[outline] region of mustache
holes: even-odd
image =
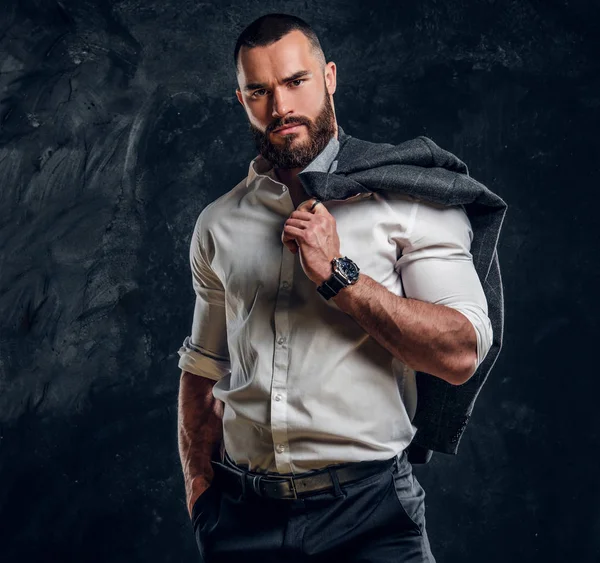
[[[284,121],[282,120],[277,120],[271,123],[266,129],[265,133],[268,134],[281,127],[293,124],[300,124],[308,126],[310,125],[306,118],[298,117],[291,117]]]

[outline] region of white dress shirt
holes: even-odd
[[[196,299],[191,334],[179,350],[179,368],[216,381],[212,393],[225,404],[223,423],[225,448],[232,459],[254,471],[296,474],[338,463],[387,459],[407,448],[417,430],[411,423],[417,404],[415,372],[394,357],[331,300],[324,300],[302,269],[298,254],[293,254],[280,242],[284,223],[295,209],[287,187],[276,179],[272,165],[260,155],[251,161],[247,178],[204,208],[196,222],[190,247],[190,262]],[[463,313],[476,328],[478,364],[483,360],[492,343],[492,327],[487,315],[487,302],[469,250],[473,232],[463,206],[446,207],[390,191],[323,202],[329,212],[335,217],[342,255],[350,257],[367,274],[394,294],[451,307]],[[334,171],[339,143],[334,136],[325,150],[304,170]]]

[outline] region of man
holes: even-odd
[[[415,371],[423,371],[456,386],[467,381],[487,354],[493,338],[486,299],[469,251],[473,231],[462,206],[438,206],[401,193],[367,193],[321,202],[307,196],[300,177],[310,171],[333,172],[343,131],[336,123],[333,97],[336,87],[336,65],[326,61],[315,33],[302,19],[272,13],[253,22],[241,34],[234,53],[238,81],[237,98],[245,109],[259,154],[250,164],[248,178],[204,208],[195,226],[190,253],[196,301],[191,335],[180,349],[179,441],[188,507],[203,561],[433,561],[425,526],[424,491],[414,477],[405,452],[417,429],[410,423],[416,408]]]

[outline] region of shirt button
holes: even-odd
[[[277,342],[279,343],[277,344],[281,344],[280,345],[284,343],[286,339],[284,337],[280,337]]]
[[[275,401],[281,401],[282,397],[282,395],[281,394],[277,394],[276,396],[275,394]]]
[[[283,185],[285,186],[282,186],[282,192],[286,192],[287,190],[287,186]]]
[[[287,281],[283,281],[282,283],[282,287],[284,288],[288,288],[289,287],[289,283]]]
[[[278,444],[276,447],[276,451],[279,453],[281,453],[285,450],[285,446],[282,444]]]

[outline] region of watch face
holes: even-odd
[[[339,258],[337,262],[339,272],[346,278],[350,281],[355,281],[358,277],[359,269],[355,263],[346,257],[342,258]]]

